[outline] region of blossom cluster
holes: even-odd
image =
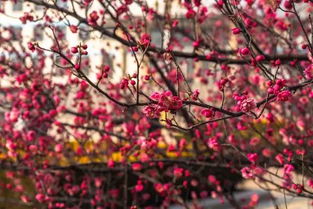
[[[183,105],[183,100],[178,97],[179,96],[174,96],[170,91],[166,91],[161,93],[156,92],[151,95],[150,97],[153,101],[157,102],[156,103],[146,106],[143,110],[143,112],[147,117],[152,118],[156,118],[160,117],[160,113],[163,111],[167,112],[169,111],[173,111],[181,109]]]
[[[254,99],[250,98],[246,95],[245,94],[241,95],[237,94],[234,94],[234,98],[237,102],[237,109],[243,112],[249,112],[256,108],[256,103]]]
[[[277,79],[275,83],[271,81],[266,84],[269,86],[268,91],[269,94],[273,94],[276,95],[277,99],[277,101],[288,101],[291,97],[292,95],[290,91],[288,90],[284,90],[282,89],[286,86],[286,82],[288,82],[284,79]]]

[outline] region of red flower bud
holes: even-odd
[[[76,47],[72,47],[71,50],[72,53],[74,54],[78,53],[78,48]]]
[[[250,52],[249,48],[245,47],[245,48],[240,49],[240,54],[245,56],[249,54]]]

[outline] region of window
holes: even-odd
[[[22,28],[18,26],[13,26],[15,27],[12,27],[10,31],[11,31],[11,39],[14,41],[20,40],[22,37]]]
[[[66,27],[64,26],[59,26],[57,27],[56,28],[56,34],[58,39],[63,40],[61,39],[66,39]]]
[[[164,35],[164,39],[168,39],[169,37],[169,35],[167,31],[164,31],[163,34],[158,30],[152,30],[151,33],[151,37],[153,45],[154,43],[157,47],[161,47],[162,43],[162,39],[162,35]],[[166,41],[168,44],[168,40],[164,40],[163,41]]]
[[[82,56],[81,59],[81,71],[88,76],[88,75],[90,71],[90,61],[89,56]]]
[[[102,65],[108,65],[112,68],[110,69],[113,69],[113,63],[114,55],[109,53],[106,51],[102,49],[100,52],[100,55],[102,59],[101,60]],[[124,50],[123,52],[123,56],[125,55],[126,57]]]
[[[193,72],[194,74],[195,69],[194,62],[189,61],[191,60],[186,60],[186,71],[188,76],[192,76]]]
[[[118,52],[119,55],[123,57],[122,58],[121,63],[117,63],[113,61],[115,61],[115,55],[111,52],[113,51],[107,52],[106,50],[102,49],[101,48],[100,54],[97,56],[100,56],[102,66],[106,65],[110,66],[110,72],[108,75],[109,78],[113,78],[117,75],[121,77],[125,74],[127,67],[127,59],[126,55],[128,54],[128,51],[126,50],[121,51],[123,52]],[[116,70],[116,68],[122,69],[120,70]]]
[[[23,4],[22,0],[16,0],[14,1],[13,2],[13,11],[22,11],[23,9]]]
[[[79,29],[79,38],[84,41],[88,40],[90,38],[89,33],[87,26],[81,26]]]
[[[40,25],[35,25],[34,30],[34,39],[40,41],[44,40],[43,39],[44,31],[42,26]]]
[[[38,56],[32,56],[32,65],[34,66],[38,66],[39,62]]]
[[[67,7],[67,1],[65,0],[56,0],[56,3],[58,7],[66,9]]]
[[[52,59],[53,65],[57,66],[56,68],[52,68],[53,70],[52,72],[54,76],[63,76],[65,71],[64,67],[68,67],[70,66],[68,62],[63,58],[56,54],[53,55],[53,61]]]
[[[40,5],[35,5],[35,11],[38,11],[43,10],[44,7]]]
[[[9,55],[9,59],[13,61],[16,61],[18,57],[16,53],[12,53],[10,54]]]

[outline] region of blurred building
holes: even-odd
[[[135,60],[129,48],[122,45],[116,41],[100,34],[84,24],[78,24],[77,20],[69,16],[64,20],[53,23],[58,33],[62,33],[60,41],[64,41],[68,43],[69,48],[80,43],[88,44],[88,56],[83,56],[83,63],[85,63],[85,68],[92,80],[96,79],[95,74],[98,70],[97,67],[105,64],[111,66],[114,71],[113,80],[118,81],[127,73],[131,74],[136,71]],[[43,7],[35,5],[24,0],[0,1],[0,8],[5,13],[0,13],[1,24],[1,28],[7,28],[10,30],[12,39],[16,44],[16,48],[19,49],[18,43],[25,47],[29,41],[33,41],[38,42],[40,46],[47,47],[52,46],[51,31],[42,25],[44,21],[28,22],[24,25],[20,19],[25,13],[32,14],[36,19],[42,17],[44,13],[52,18],[58,18],[59,14],[52,10],[45,11]],[[169,39],[181,40],[181,44],[185,47],[183,51],[192,52],[194,49],[191,43],[188,44],[185,40],[190,34],[182,31],[175,33],[175,37],[169,37],[169,32],[160,20],[150,19],[151,17],[147,16],[144,24],[147,24],[148,33],[151,34],[152,43],[159,48],[166,48]],[[167,1],[149,0],[147,2],[148,6],[154,9],[161,16],[167,13],[178,19],[183,28],[190,28],[190,22],[186,21],[184,17],[186,9],[182,7],[179,0]],[[203,68],[207,67],[207,63],[196,63],[195,67],[192,60],[182,60],[182,69],[188,74],[193,72],[198,68]],[[138,5],[132,4],[130,10],[134,17],[139,16],[142,22],[142,10]],[[58,7],[72,10],[72,6],[68,1],[60,0],[55,0],[55,3]],[[114,31],[116,24],[107,17],[105,27],[107,30]],[[101,7],[98,1],[94,1],[90,10],[96,9],[98,12]],[[69,27],[70,24],[77,25],[79,29],[77,33],[72,33]],[[209,29],[216,18],[210,18],[208,23],[204,25]],[[53,62],[58,62],[59,57],[54,57],[54,60],[49,60],[47,66],[53,66]],[[84,16],[82,10],[78,7],[74,7],[77,14]],[[57,79],[65,81],[61,71]],[[48,74],[51,70],[50,67],[46,69]],[[132,21],[136,21],[135,17]]]

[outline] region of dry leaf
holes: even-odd
[[[278,0],[265,0],[265,3],[270,6],[273,10],[276,10],[278,6],[277,1]]]

